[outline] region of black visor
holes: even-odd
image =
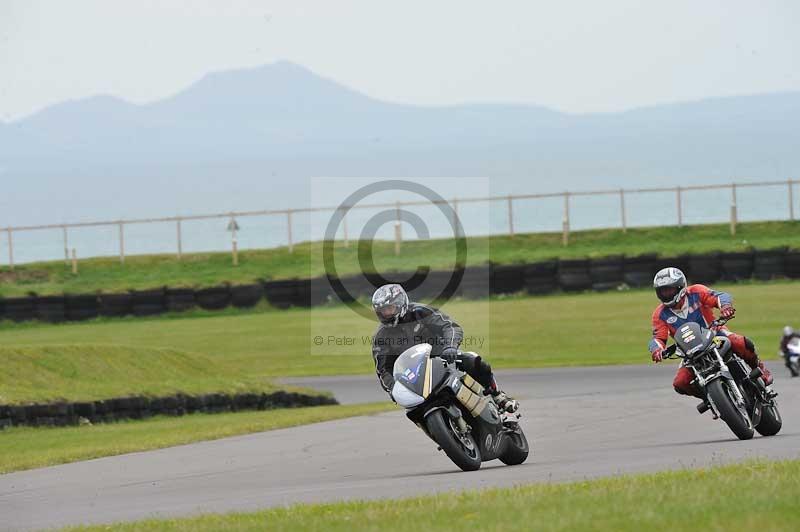
[[[388,304],[376,309],[378,316],[383,320],[390,320],[394,318],[398,312],[398,306],[394,304]]]
[[[675,286],[664,286],[656,289],[656,293],[659,299],[663,302],[667,302],[672,301],[675,296],[679,293],[680,289]]]

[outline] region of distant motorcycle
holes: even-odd
[[[792,338],[787,345],[787,354],[781,353],[779,354],[786,358],[787,365],[790,371],[792,377],[797,377],[800,373],[800,338]]]
[[[431,356],[432,346],[426,343],[411,347],[403,352],[394,363],[393,374],[395,382],[391,392],[395,402],[407,410],[407,417],[426,433],[453,462],[464,471],[473,471],[480,468],[482,462],[498,459],[509,466],[523,463],[529,455],[529,445],[524,433],[518,422],[519,413],[510,418],[502,414],[491,396],[485,394],[482,386],[452,363]]]
[[[683,359],[683,365],[694,372],[695,380],[706,396],[706,402],[697,407],[701,414],[711,408],[714,419],[721,418],[738,438],[744,440],[752,438],[755,430],[765,437],[777,434],[782,426],[782,420],[775,399],[776,393],[766,388],[761,377],[762,373],[759,368],[752,369],[732,351],[730,341],[723,336],[716,336],[716,332],[729,320],[719,319],[712,323],[710,329],[702,328],[698,323],[688,323],[680,327],[674,335],[675,343],[665,350],[666,358],[677,357]]]

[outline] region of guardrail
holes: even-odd
[[[674,193],[675,220],[678,226],[684,225],[684,194],[693,191],[730,190],[730,209],[729,220],[731,234],[735,235],[738,222],[738,210],[737,193],[739,189],[759,187],[786,187],[786,212],[789,220],[795,220],[794,201],[794,188],[798,180],[788,179],[783,181],[750,182],[664,187],[581,191],[458,198],[449,201],[457,214],[459,205],[473,203],[505,203],[507,212],[507,228],[502,234],[515,235],[514,203],[524,200],[563,198],[561,231],[563,245],[568,246],[571,227],[570,203],[572,198],[590,196],[619,196],[618,225],[610,225],[606,228],[618,227],[625,231],[629,228],[625,199],[636,194]],[[303,213],[335,212],[343,207],[310,207],[270,210],[234,211],[219,213],[149,218],[138,218],[72,223],[20,226],[11,226],[1,229],[7,236],[8,267],[14,269],[14,235],[24,232],[61,229],[65,264],[72,262],[74,267],[76,259],[74,251],[70,254],[69,229],[97,227],[117,227],[118,255],[120,263],[124,263],[126,255],[125,232],[126,225],[167,223],[175,225],[175,256],[180,260],[183,254],[183,224],[194,221],[217,219],[229,219],[229,229],[231,233],[231,248],[234,264],[238,263],[237,218],[273,216],[285,218],[286,244],[291,253],[294,247],[293,228],[293,216]],[[396,225],[400,225],[400,209],[409,206],[421,206],[439,203],[426,200],[388,203],[358,204],[349,208],[356,209],[397,209],[398,215]],[[398,254],[403,232],[395,230],[396,250]],[[349,244],[348,226],[345,219],[343,238],[345,245]],[[771,217],[767,219],[787,219]]]

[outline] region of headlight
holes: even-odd
[[[412,408],[424,402],[424,398],[408,389],[398,381],[396,381],[392,389],[391,394],[395,401],[401,406],[405,408]]]

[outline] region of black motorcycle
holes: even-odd
[[[431,357],[432,346],[424,343],[412,347],[404,351],[395,362],[393,372],[395,383],[391,392],[397,404],[407,409],[407,417],[436,442],[452,461],[464,471],[473,471],[480,468],[482,462],[497,459],[508,465],[522,464],[527,458],[529,453],[528,442],[518,422],[519,414],[510,417],[500,412],[492,397],[484,393],[484,388],[471,377],[459,369],[456,363],[449,363],[440,358]]]
[[[712,323],[708,330],[695,323],[688,323],[678,328],[674,336],[676,343],[665,349],[665,358],[677,357],[683,359],[682,365],[695,373],[695,383],[702,389],[707,399],[697,407],[701,414],[711,409],[715,419],[721,418],[738,438],[744,440],[751,439],[756,431],[765,436],[777,435],[783,424],[775,399],[777,394],[764,385],[760,368],[750,369],[748,365],[731,350],[731,342],[724,336],[716,336],[717,331],[729,320],[719,319]]]

